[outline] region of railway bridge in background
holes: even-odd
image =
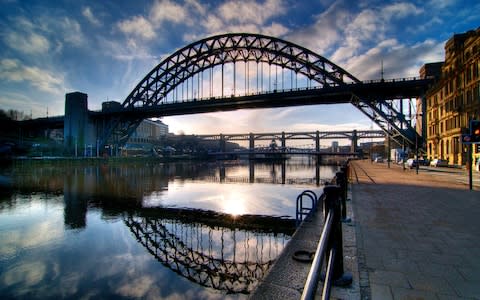
[[[350,152],[355,154],[358,150],[358,141],[361,139],[374,139],[385,138],[386,136],[385,132],[381,130],[354,130],[350,131],[323,131],[301,132],[283,132],[261,133],[220,134],[204,135],[195,135],[193,136],[203,140],[218,141],[219,143],[219,152],[226,152],[226,141],[232,141],[236,142],[241,141],[249,141],[249,151],[253,151],[255,148],[255,141],[281,141],[277,148],[272,150],[286,151],[287,147],[287,140],[310,140],[315,142],[315,148],[309,150],[316,153],[320,153],[320,141],[324,139],[332,139],[336,140],[343,139],[347,139],[351,141]]]
[[[72,150],[75,145],[91,144],[100,147],[119,147],[125,143],[143,119],[148,118],[244,109],[251,109],[326,104],[350,103],[378,125],[381,130],[401,144],[413,146],[420,138],[413,127],[415,115],[410,102],[407,109],[403,104],[422,97],[434,79],[428,78],[407,78],[387,80],[361,81],[342,68],[316,53],[296,44],[280,39],[259,34],[231,33],[206,38],[185,46],[163,60],[142,79],[122,103],[113,101],[104,103],[101,111],[89,111],[87,107],[87,95],[77,92],[66,95],[64,130],[65,148]]]

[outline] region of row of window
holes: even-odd
[[[466,90],[465,95],[466,95],[465,104],[468,104],[467,105],[476,101],[480,104],[480,87],[478,83],[464,89]],[[427,108],[435,107],[436,106],[444,100],[444,94],[443,90],[446,89],[446,90],[450,88],[447,87],[453,85],[451,80],[448,84],[446,84],[444,88],[440,89],[440,93],[435,94],[432,99],[432,97],[428,99],[427,100]],[[464,94],[460,93],[459,95],[455,97],[457,102],[460,103],[463,98]],[[449,93],[445,92],[445,97],[451,93]],[[459,104],[455,104],[456,107]]]

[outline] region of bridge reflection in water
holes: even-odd
[[[250,293],[264,276],[284,247],[292,234],[293,226],[286,232],[274,232],[262,230],[249,230],[241,228],[214,226],[197,222],[186,223],[177,219],[164,219],[152,216],[141,216],[129,214],[124,217],[124,221],[139,242],[162,264],[187,279],[203,286],[231,293]]]
[[[209,295],[244,299],[251,292],[266,273],[287,244],[295,229],[295,199],[300,191],[317,187],[317,183],[334,176],[335,166],[321,166],[313,159],[292,158],[286,161],[271,163],[258,162],[252,163],[240,161],[172,163],[93,163],[87,166],[49,162],[36,164],[18,161],[9,173],[12,179],[12,196],[0,201],[0,205],[21,212],[23,206],[16,200],[19,194],[36,206],[45,204],[48,218],[57,222],[62,217],[64,234],[76,241],[80,235],[89,242],[76,245],[74,255],[63,257],[63,251],[56,250],[71,248],[67,238],[61,248],[52,242],[48,258],[68,266],[80,274],[98,267],[97,255],[108,264],[117,264],[119,282],[131,282],[132,276],[152,278],[152,290],[157,289],[165,294],[188,291],[199,299],[198,291],[204,293],[203,300]],[[89,275],[81,278],[81,285],[100,287],[106,295],[117,295],[118,290],[109,286],[112,277],[110,273],[101,284]],[[84,253],[89,253],[93,258],[73,266],[71,262]],[[126,253],[119,262],[116,256],[109,257],[102,253]],[[54,276],[53,272],[43,283],[47,286]],[[28,261],[36,252],[32,251],[24,260]],[[103,236],[98,244],[99,233],[111,233]],[[136,266],[134,271],[129,269],[132,265]],[[59,215],[59,208],[64,210]]]

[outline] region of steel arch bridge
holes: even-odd
[[[141,121],[148,117],[232,110],[243,108],[277,107],[299,105],[343,103],[351,103],[377,124],[383,130],[398,140],[405,140],[410,144],[414,144],[417,135],[411,124],[411,120],[407,120],[402,109],[396,108],[395,100],[422,96],[431,80],[408,79],[388,81],[362,82],[342,68],[318,54],[299,45],[277,38],[258,34],[238,33],[229,33],[206,38],[190,44],[179,50],[163,60],[142,79],[121,104],[121,109],[113,113],[111,111],[103,128],[102,144],[121,144],[125,143]],[[244,74],[249,75],[251,62],[256,64],[256,92],[251,93],[250,81],[245,75],[244,95],[238,93],[236,64],[244,64]],[[231,94],[225,96],[225,66],[233,67],[233,86]],[[291,71],[291,82],[290,89],[277,89],[278,81],[278,68],[281,68],[282,84],[283,88],[285,69]],[[268,90],[263,90],[264,64],[268,64]],[[297,85],[298,75],[307,80],[307,88],[298,89]],[[271,90],[271,66],[275,66],[275,89]],[[217,97],[213,97],[213,91],[221,84],[221,94]],[[214,77],[214,69],[221,74],[221,81]],[[262,64],[260,80],[258,76],[259,64]],[[259,81],[262,81],[262,91],[259,91]],[[295,76],[295,89],[293,85],[293,72]],[[177,95],[181,86],[181,96]]]

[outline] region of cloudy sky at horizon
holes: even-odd
[[[444,43],[454,34],[478,28],[480,24],[480,2],[471,0],[384,1],[376,0],[326,0],[304,1],[285,0],[207,1],[196,0],[118,1],[82,1],[54,0],[32,1],[0,0],[0,45],[0,109],[14,109],[38,117],[57,115],[63,115],[65,92],[80,91],[89,94],[89,110],[100,109],[102,101],[113,100],[122,102],[139,81],[166,56],[195,41],[216,34],[231,32],[259,33],[281,38],[303,46],[327,58],[362,80],[379,79],[383,60],[385,78],[394,78],[418,76],[418,70],[425,63],[444,60]],[[313,130],[367,129],[372,127],[371,121],[350,104],[239,111],[163,118],[173,133],[217,133]]]

